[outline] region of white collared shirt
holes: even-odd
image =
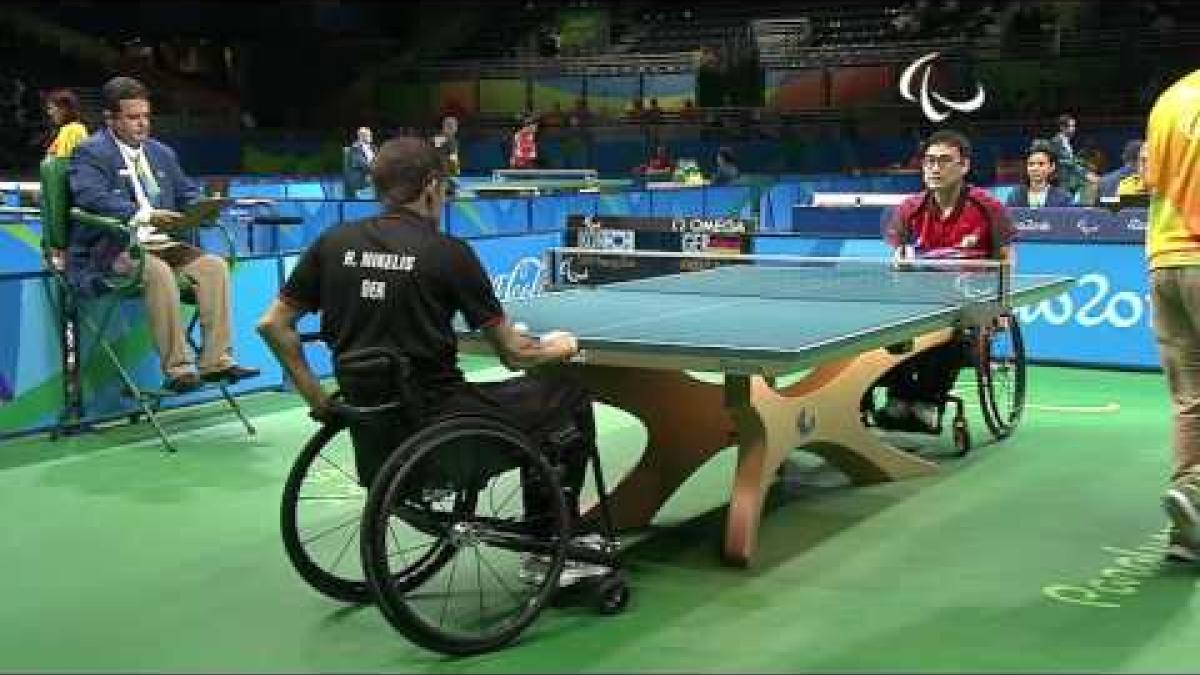
[[[150,215],[154,208],[150,203],[136,169],[136,163],[139,157],[146,163],[148,170],[153,171],[145,152],[144,145],[136,148],[125,143],[109,130],[109,133],[121,153],[126,168],[120,174],[129,177],[133,186],[138,209],[131,220],[131,224],[136,225],[138,229],[138,240],[143,243],[163,243],[171,241],[170,237],[160,232],[149,224]]]
[[[1074,156],[1074,152],[1071,143],[1070,138],[1064,133],[1059,132],[1059,136],[1063,146],[1066,151],[1067,158],[1070,158]]]

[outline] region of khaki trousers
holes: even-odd
[[[202,349],[198,363],[200,374],[224,369],[232,365],[229,287],[229,269],[224,259],[204,252],[193,246],[182,244],[164,250],[147,252],[144,273],[144,298],[152,333],[160,358],[162,370],[167,377],[175,377],[195,371],[195,357],[185,335],[176,270],[192,280],[202,334]]]
[[[1174,464],[1171,478],[1174,484],[1200,479],[1200,266],[1183,266],[1151,270],[1151,299],[1152,321],[1157,340],[1173,406],[1173,432]]]

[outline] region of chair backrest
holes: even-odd
[[[43,248],[52,248],[65,249],[69,242],[70,206],[68,176],[69,159],[48,155],[41,163],[39,168],[40,178],[40,202]]]
[[[421,417],[420,406],[411,378],[411,364],[407,358],[390,349],[370,347],[339,354],[335,362],[334,371],[341,396],[350,407],[360,409],[361,413],[347,420],[355,454],[356,470],[364,485],[369,485],[379,468],[401,442],[414,432]],[[377,407],[391,408],[386,412],[368,413],[366,409]],[[390,406],[399,402],[398,408]]]
[[[405,403],[409,412],[416,412],[418,398],[414,389],[411,364],[408,358],[391,349],[376,347],[369,347],[354,350],[338,355],[334,368],[335,377],[347,403],[353,406],[375,406],[398,401]]]

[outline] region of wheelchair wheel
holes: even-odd
[[[376,601],[388,622],[416,644],[438,652],[459,655],[489,652],[513,640],[535,619],[555,591],[564,564],[568,525],[567,506],[555,472],[523,433],[497,420],[479,416],[459,416],[443,420],[410,437],[389,459],[373,482],[364,514],[361,544],[365,573]],[[532,513],[526,510],[526,498],[543,506]]]
[[[976,369],[979,397],[984,420],[996,439],[1004,439],[1012,433],[1018,423],[1024,407],[1026,383],[1026,360],[1023,340],[1020,326],[1015,316],[1008,314],[1002,319],[980,329],[976,346],[977,350]]]
[[[629,603],[630,593],[627,581],[623,573],[614,573],[600,583],[599,587],[596,589],[595,606],[597,612],[604,615],[613,615],[623,612]]]
[[[361,517],[366,501],[366,490],[358,482],[350,436],[343,428],[325,425],[306,444],[295,461],[285,483],[280,512],[281,532],[286,552],[297,572],[315,589],[333,599],[350,603],[367,603],[371,597],[360,559],[359,537]]]

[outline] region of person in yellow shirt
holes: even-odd
[[[1128,195],[1139,195],[1147,193],[1144,177],[1146,170],[1147,156],[1148,152],[1146,144],[1142,144],[1138,154],[1135,172],[1121,179],[1118,184],[1117,189],[1117,197]]]
[[[47,147],[46,154],[68,159],[77,145],[88,136],[88,131],[80,120],[80,105],[77,96],[70,89],[54,89],[45,96],[46,113],[56,128],[53,138]]]
[[[44,97],[46,113],[54,125],[53,136],[46,149],[46,155],[65,159],[70,157],[77,145],[87,137],[88,131],[80,121],[80,106],[78,98],[74,92],[68,89],[59,88],[48,92]],[[65,250],[51,247],[46,250],[49,262],[57,269],[65,269]]]
[[[1145,148],[1147,154],[1142,176],[1150,195],[1146,248],[1150,273],[1152,321],[1173,406],[1173,440],[1174,460],[1170,485],[1163,497],[1163,505],[1171,521],[1168,560],[1200,562],[1200,70],[1196,70],[1174,83],[1159,96],[1148,118]]]

